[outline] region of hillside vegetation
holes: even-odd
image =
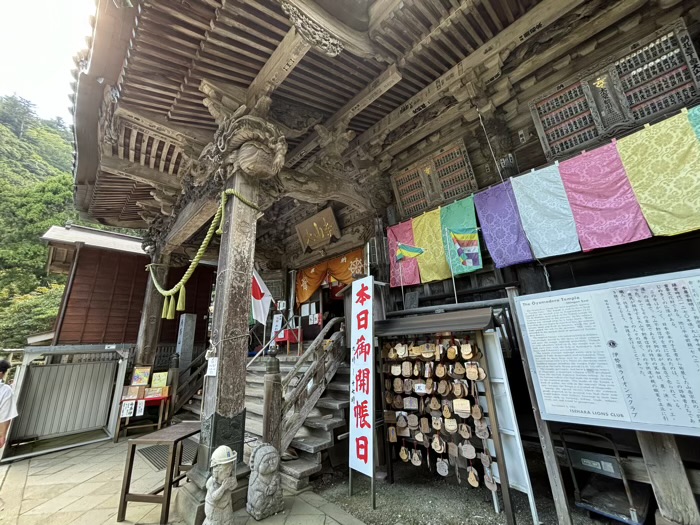
[[[47,248],[40,238],[52,225],[62,225],[68,222],[79,222],[72,204],[72,155],[71,132],[61,119],[45,120],[38,118],[31,102],[16,96],[0,97],[0,309],[0,349],[25,347],[27,335],[51,330],[61,300],[65,279],[59,276],[47,276],[46,271]]]

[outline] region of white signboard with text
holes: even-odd
[[[374,445],[373,441],[374,431],[374,381],[373,320],[374,278],[370,276],[353,282],[352,287],[351,336],[350,419],[349,467],[370,477],[374,477]]]
[[[519,297],[515,301],[542,416],[545,420],[700,436],[700,293],[700,271],[694,270]]]

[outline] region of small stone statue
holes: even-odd
[[[213,471],[206,484],[207,492],[205,500],[205,519],[202,525],[232,525],[234,521],[232,499],[231,492],[237,487],[236,469],[237,453],[227,446],[221,445],[212,454],[210,466]]]
[[[269,444],[261,444],[253,450],[250,460],[251,473],[248,491],[247,512],[256,520],[261,520],[278,513],[284,509],[283,494],[280,475],[278,471],[280,460],[279,453],[275,447]]]

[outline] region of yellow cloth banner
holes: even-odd
[[[415,246],[424,250],[424,253],[415,258],[418,263],[422,283],[444,280],[450,278],[451,274],[447,261],[442,240],[440,208],[413,218],[412,222]]]
[[[686,111],[617,141],[617,147],[633,189],[645,218],[654,235],[670,236],[700,229],[700,144],[688,119]]]
[[[307,302],[323,283],[327,276],[329,276],[344,284],[349,284],[353,282],[353,274],[358,274],[364,272],[364,248],[359,248],[350,252],[335,258],[321,262],[311,267],[299,270],[297,274],[296,289],[296,299],[299,304]]]

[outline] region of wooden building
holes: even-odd
[[[700,30],[700,7],[695,0],[330,0],[132,0],[98,0],[89,48],[76,57],[73,109],[75,120],[75,206],[85,217],[106,225],[149,230],[143,241],[153,277],[163,286],[178,287],[180,272],[169,268],[191,259],[204,244],[203,257],[218,261],[212,335],[212,355],[219,356],[217,374],[209,379],[203,405],[203,433],[198,466],[189,476],[202,489],[211,449],[225,441],[242,455],[245,426],[245,357],[252,268],[279,281],[293,315],[297,277],[287,277],[356,249],[365,250],[364,267],[385,281],[388,277],[387,227],[489,187],[506,178],[573,155],[629,133],[699,102],[700,76],[696,49]],[[518,286],[523,294],[662,271],[695,268],[700,262],[696,231],[588,253],[579,253],[499,269],[485,253],[483,269],[454,281],[449,279],[417,285],[419,306],[438,305],[457,297],[469,301],[504,297],[506,285]],[[151,363],[159,337],[158,323],[165,299],[148,280],[137,339],[137,360]],[[619,82],[625,62],[633,60],[644,70],[663,69],[647,83],[649,94]],[[304,237],[297,226],[329,208],[338,224],[326,232]],[[667,523],[689,523],[667,493],[655,494]],[[211,274],[186,284],[188,301],[205,304],[198,291],[211,284]],[[639,50],[667,49],[680,62],[644,57]],[[106,337],[98,326],[69,337]],[[115,312],[132,338],[135,322]],[[672,71],[681,75],[662,85],[653,83]],[[389,303],[398,309],[403,299],[396,290]],[[609,74],[613,88],[595,82]],[[109,272],[126,271],[110,260]],[[688,503],[690,520],[699,515]],[[556,119],[566,113],[566,126]]]

